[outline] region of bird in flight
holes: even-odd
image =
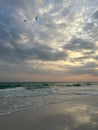
[[[37,20],[37,15],[35,19]]]
[[[26,19],[23,21],[26,22]]]
[[[36,16],[35,19],[36,20],[39,18]],[[24,19],[24,23],[25,22],[28,20]]]

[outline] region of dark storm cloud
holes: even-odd
[[[68,49],[69,50],[75,50],[73,51],[78,50],[76,51],[84,49],[89,50],[95,49],[93,50],[97,49],[96,48],[95,44],[87,40],[79,38],[72,38],[72,39],[69,43],[64,46],[64,48]]]

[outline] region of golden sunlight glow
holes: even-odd
[[[80,52],[72,51],[68,51],[68,53],[71,59],[72,58],[78,58],[83,56],[84,55]]]

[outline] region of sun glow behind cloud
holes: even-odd
[[[91,81],[91,79],[96,81],[98,78],[98,47],[98,1],[86,0],[54,0],[15,0],[17,1],[9,0],[1,0],[0,3],[0,63],[0,81],[36,81],[49,81],[72,81],[87,80]],[[37,15],[37,20],[35,19]]]

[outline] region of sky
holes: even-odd
[[[98,81],[98,0],[0,0],[0,82],[9,81],[73,81]]]

